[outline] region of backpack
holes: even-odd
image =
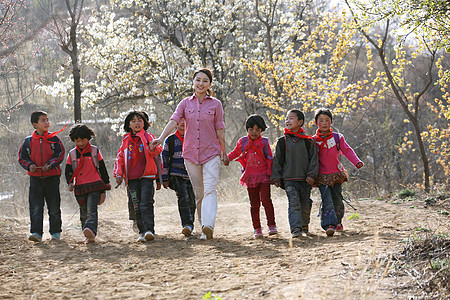
[[[242,138],[241,143],[241,155],[235,160],[237,161],[241,164],[242,168],[242,170],[240,171],[244,172],[245,168],[244,154],[248,141],[248,136],[246,136]],[[272,159],[272,158],[269,154],[269,142],[267,138],[262,137],[263,145],[263,154],[265,159]]]
[[[98,153],[98,149],[96,146],[92,145],[91,146],[91,153],[92,161],[97,170],[98,173],[99,171],[99,166]],[[72,166],[72,169],[74,172],[77,166],[77,161],[76,148],[72,148],[74,149],[70,150],[69,154]]]
[[[168,187],[173,190],[175,190],[173,183],[172,176],[170,175],[171,173],[172,164],[173,160],[174,150],[175,138],[175,134],[171,134],[167,139],[169,153],[169,157],[168,176]]]

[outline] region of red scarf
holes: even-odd
[[[315,141],[317,142],[321,142],[323,143],[319,144],[319,152],[324,148],[327,143],[327,139],[328,140],[333,138],[333,131],[331,127],[330,130],[328,134],[326,135],[321,134],[319,129],[317,129],[316,133],[314,136]]]
[[[84,154],[92,152],[91,151],[91,145],[88,141],[88,143],[84,149],[79,149],[81,148],[76,147],[76,150],[81,153],[80,160],[78,164],[77,162],[77,166],[69,182],[70,184],[74,178],[78,176],[82,169],[84,162],[85,158]]]
[[[312,139],[312,136],[308,135],[305,135],[305,130],[302,128],[301,128],[296,132],[294,132],[286,128],[284,130],[284,135],[288,134],[297,136],[299,138]]]
[[[261,149],[256,146],[256,142],[258,141],[262,141],[262,137],[260,136],[256,139],[254,140],[249,136],[248,135],[247,144],[244,149],[244,152],[249,150],[251,148],[259,155],[264,159],[266,159],[264,153]]]
[[[181,142],[182,149],[183,149],[184,135],[181,135],[181,134],[178,129],[177,129],[175,133],[175,134]]]
[[[42,136],[37,133],[37,130],[35,130],[32,134],[32,138],[35,139],[40,139],[42,138],[45,142],[52,143],[58,143],[49,140],[64,130],[65,130],[68,124],[66,124],[61,130],[54,132],[50,134],[49,135],[48,131],[44,132],[44,133]]]

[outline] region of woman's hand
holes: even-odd
[[[161,144],[161,142],[160,138],[156,138],[158,139],[154,139],[150,144],[150,151],[154,151],[156,147],[157,146]]]

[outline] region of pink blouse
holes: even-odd
[[[171,119],[179,123],[183,117],[186,125],[183,146],[183,158],[195,164],[203,164],[216,156],[220,155],[221,149],[216,131],[225,128],[223,117],[223,110],[222,103],[217,99],[207,95],[200,103],[195,93],[193,96],[183,99],[178,105]]]

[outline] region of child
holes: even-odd
[[[343,231],[342,219],[344,214],[344,207],[341,184],[347,180],[347,174],[339,160],[339,153],[341,153],[358,169],[363,167],[363,163],[357,156],[354,151],[346,142],[342,134],[338,133],[334,133],[331,127],[332,121],[332,114],[330,110],[325,108],[321,108],[315,111],[315,123],[318,128],[316,133],[313,137],[319,149],[319,173],[316,184],[317,183],[321,194],[322,202],[321,225],[326,232],[327,236],[333,236],[336,231]]]
[[[26,138],[20,148],[19,153],[19,162],[22,167],[27,170],[27,174],[30,175],[29,202],[29,208],[31,225],[28,240],[36,242],[42,243],[44,198],[48,209],[51,240],[57,241],[60,240],[61,226],[60,194],[59,187],[61,170],[60,165],[64,156],[65,150],[63,145],[57,134],[66,128],[65,127],[58,132],[50,133],[48,131],[50,124],[47,113],[42,111],[36,111],[31,114],[31,122],[35,130],[32,135]]]
[[[178,208],[181,220],[181,224],[183,228],[181,233],[187,237],[191,235],[193,230],[194,225],[196,205],[194,191],[185,167],[182,152],[185,129],[185,122],[183,118],[178,125],[175,133],[167,137],[164,144],[164,149],[162,153],[163,163],[164,167],[163,172],[163,185],[166,189],[169,187],[175,191],[178,199]]]
[[[264,207],[266,215],[269,235],[273,235],[278,233],[275,221],[274,209],[270,194],[270,178],[272,166],[272,153],[267,138],[261,137],[261,133],[267,128],[263,118],[259,115],[254,114],[248,117],[246,121],[246,129],[249,135],[239,139],[235,148],[227,155],[230,161],[237,159],[241,164],[243,173],[240,179],[240,184],[247,187],[250,203],[250,208],[255,238],[262,238],[263,234],[260,219],[260,208],[261,202]]]
[[[317,150],[310,136],[306,136],[302,127],[304,123],[304,115],[300,110],[292,109],[286,115],[284,136],[279,138],[277,141],[272,171],[272,180],[277,187],[284,187],[289,201],[288,208],[288,215],[291,233],[293,238],[302,236],[306,236],[306,232],[302,229],[308,226],[311,207],[310,201],[311,187],[318,172],[319,168]]]
[[[82,124],[75,124],[71,129],[69,135],[70,139],[75,143],[76,147],[71,150],[67,158],[65,173],[66,179],[69,186],[69,191],[74,191],[75,196],[80,208],[80,217],[83,233],[86,238],[86,243],[93,243],[97,234],[98,220],[98,213],[97,206],[103,203],[105,196],[105,191],[111,189],[109,178],[102,155],[96,146],[90,144],[90,140],[95,134],[90,128]]]
[[[154,158],[162,152],[162,148],[159,144],[152,152],[148,144],[154,139],[153,135],[146,132],[150,125],[142,112],[132,111],[126,117],[124,123],[124,128],[127,133],[123,138],[115,163],[114,172],[114,176],[118,185],[120,185],[124,179],[127,186],[129,195],[133,203],[139,234],[138,242],[142,242],[149,241],[154,239],[154,188],[153,182],[156,178],[158,173],[158,168],[155,162]]]

